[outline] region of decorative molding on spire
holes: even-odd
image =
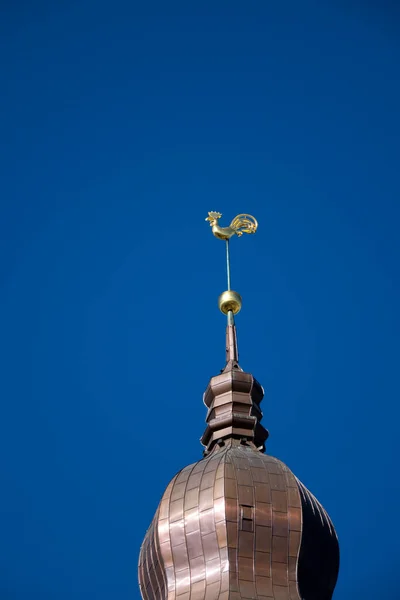
[[[206,420],[207,426],[200,442],[205,446],[205,455],[212,451],[216,443],[231,438],[253,443],[262,453],[265,449],[265,442],[269,434],[267,430],[261,425],[262,414],[260,403],[264,395],[262,387],[252,375],[243,371],[238,362],[238,348],[235,324],[228,324],[226,331],[226,365],[220,375],[211,378],[204,395],[204,403],[208,409]]]
[[[251,443],[263,453],[265,449],[265,442],[269,434],[267,430],[261,425],[262,414],[260,403],[263,397],[263,388],[250,373],[246,373],[239,369],[229,368],[211,379],[204,395],[204,403],[208,409],[206,420],[207,426],[200,442],[205,446],[205,455],[211,452],[217,442],[231,438],[238,439]]]

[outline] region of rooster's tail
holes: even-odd
[[[240,236],[244,233],[252,234],[256,232],[258,225],[257,220],[253,216],[246,214],[240,214],[235,217],[232,221],[230,225],[231,228],[234,229],[237,235]]]

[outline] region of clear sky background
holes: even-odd
[[[209,209],[223,212],[223,225],[239,212],[253,213],[260,222],[258,234],[232,240],[233,287],[243,295],[243,309],[237,320],[242,368],[251,371],[265,387],[264,424],[271,431],[266,450],[284,461],[324,504],[337,528],[341,546],[341,570],[334,600],[397,598],[399,562],[399,281],[400,10],[397,1],[281,1],[145,2],[77,0],[2,1],[0,24],[0,169],[1,173],[0,268],[1,397],[0,592],[1,600],[138,600],[137,563],[140,544],[167,483],[179,469],[201,458],[205,413],[201,398],[209,378],[224,366],[224,320],[215,302],[225,287],[224,249],[204,220]]]

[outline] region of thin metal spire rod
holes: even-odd
[[[226,252],[227,274],[227,281],[228,291],[232,290],[231,289],[231,282],[230,261],[230,256],[229,239],[226,239]],[[232,311],[230,310],[227,314],[227,319],[228,325],[234,325],[234,315]]]
[[[231,283],[230,264],[230,260],[229,243],[229,239],[226,239],[226,253],[227,273],[227,278],[228,290],[231,290]]]

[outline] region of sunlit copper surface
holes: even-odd
[[[260,453],[253,447],[232,441],[222,448],[217,446],[210,456],[184,469],[174,478],[164,494],[142,548],[139,567],[141,591],[144,599],[179,598],[183,600],[260,598],[264,597],[300,600],[297,589],[296,561],[300,548],[301,524],[301,501],[296,479],[283,463],[274,458]]]

